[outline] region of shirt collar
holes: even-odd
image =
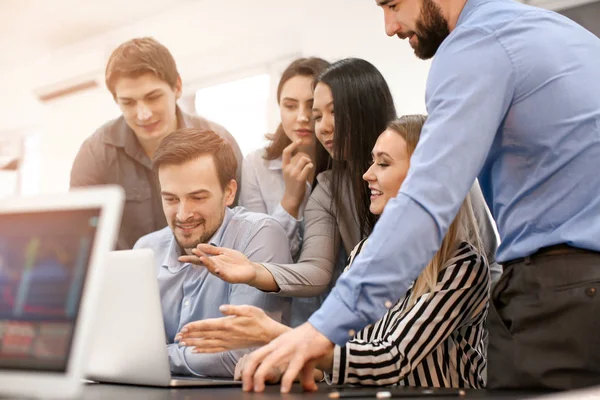
[[[223,222],[217,230],[209,240],[208,243],[214,246],[218,247],[222,247],[223,240],[225,232],[227,228],[228,224],[231,219],[233,215],[233,211],[228,207],[226,207]]]
[[[169,247],[162,262],[162,266],[172,272],[177,272],[187,265],[187,263],[181,263],[178,259],[181,255],[180,247],[171,231],[171,239],[169,243]],[[234,214],[231,209],[227,207],[225,211],[225,215],[223,221],[217,230],[209,240],[208,243],[217,247],[221,247],[223,242],[223,237],[229,222]]]
[[[492,0],[467,0],[456,23],[455,29],[464,22],[473,11],[480,5],[488,2]]]
[[[115,120],[112,125],[107,131],[103,139],[105,143],[117,147],[123,148],[126,154],[138,161],[149,168],[151,168],[151,160],[145,153],[133,131],[126,122],[123,116],[121,116]],[[178,128],[188,128],[194,126],[190,116],[182,111],[177,105],[176,107],[176,113],[178,124]]]
[[[181,254],[179,246],[171,230],[171,239],[169,243],[169,247],[162,262],[162,266],[172,272],[176,272],[180,270],[185,264],[180,262],[178,259]]]
[[[267,168],[270,170],[282,170],[282,158],[281,157],[271,160],[269,160],[268,163]]]

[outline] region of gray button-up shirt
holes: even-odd
[[[156,175],[152,170],[151,160],[145,153],[133,131],[122,116],[106,123],[83,143],[72,166],[70,183],[70,187],[90,186],[108,184],[118,184],[124,188],[126,197],[121,226],[116,249],[131,249],[140,237],[163,228],[167,225],[162,206],[159,183]],[[241,188],[242,154],[233,136],[221,126],[198,116],[187,115],[177,107],[178,127],[211,130],[230,142],[238,161],[236,180]]]
[[[209,273],[205,268],[179,262],[178,258],[182,253],[169,227],[143,237],[135,244],[135,248],[149,248],[154,250],[168,350],[172,374],[223,377],[232,377],[237,361],[251,349],[211,354],[193,354],[190,348],[179,347],[174,341],[174,337],[185,324],[194,321],[223,316],[218,309],[221,304],[253,305],[263,309],[270,317],[287,325],[289,323],[290,299],[266,293],[245,284],[229,284]],[[237,250],[243,253],[252,261],[291,262],[288,240],[284,230],[278,221],[268,215],[246,211],[242,206],[231,209],[227,209],[223,223],[209,241],[213,245]]]

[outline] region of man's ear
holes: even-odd
[[[230,206],[234,203],[236,194],[237,192],[237,183],[235,179],[231,179],[225,188],[224,195],[225,200],[225,204],[226,206]]]
[[[176,84],[174,90],[176,98],[177,101],[181,96],[182,92],[182,81],[180,76],[178,76]]]

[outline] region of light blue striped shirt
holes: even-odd
[[[206,268],[178,261],[181,251],[169,226],[139,239],[134,248],[149,248],[154,250],[169,358],[172,373],[179,375],[195,375],[217,377],[233,377],[236,362],[251,349],[213,354],[195,354],[191,352],[192,348],[180,347],[174,341],[174,337],[184,325],[190,322],[210,318],[223,317],[218,309],[221,304],[253,305],[265,310],[274,320],[289,324],[290,299],[268,294],[245,284],[229,284],[209,273]],[[231,209],[227,208],[223,223],[208,242],[213,245],[237,250],[243,253],[252,261],[260,261],[269,260],[273,262],[290,263],[291,258],[287,236],[281,224],[268,215],[250,212],[242,207]]]
[[[565,17],[553,12],[521,4],[511,0],[468,0],[452,33],[444,40],[432,64],[426,88],[426,103],[429,116],[416,151],[412,157],[410,170],[397,197],[390,200],[369,241],[350,272],[341,278],[321,309],[310,318],[310,322],[331,340],[342,346],[349,338],[351,329],[357,330],[376,321],[387,311],[385,304],[393,304],[402,295],[439,248],[442,239],[474,180],[478,175],[486,200],[497,223],[501,241],[496,258],[501,262],[532,254],[542,247],[563,243],[600,252],[600,39]]]

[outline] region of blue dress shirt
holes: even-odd
[[[411,162],[409,173],[396,198],[390,200],[369,241],[350,272],[341,278],[321,309],[308,320],[332,341],[342,346],[351,336],[352,332],[378,320],[387,310],[385,305],[394,304],[434,255],[474,180],[478,174],[485,198],[496,221],[501,239],[496,258],[501,262],[530,255],[542,247],[562,243],[600,252],[600,39],[570,20],[556,13],[524,5],[511,0],[468,0],[454,29],[441,45],[432,64],[426,88],[426,103],[429,117]]]
[[[179,262],[178,258],[182,253],[169,226],[139,239],[134,248],[149,248],[154,251],[158,278],[171,372],[180,375],[192,375],[218,377],[233,377],[236,363],[250,349],[212,354],[193,354],[190,347],[181,347],[174,342],[174,337],[184,325],[193,321],[224,316],[217,310],[221,304],[250,305],[259,307],[275,320],[287,324],[289,320],[290,306],[290,299],[268,294],[245,284],[229,284],[209,273],[205,267]],[[269,215],[250,212],[242,207],[231,209],[227,208],[223,222],[210,240],[210,244],[240,251],[253,261],[291,262],[288,239],[282,225]]]

